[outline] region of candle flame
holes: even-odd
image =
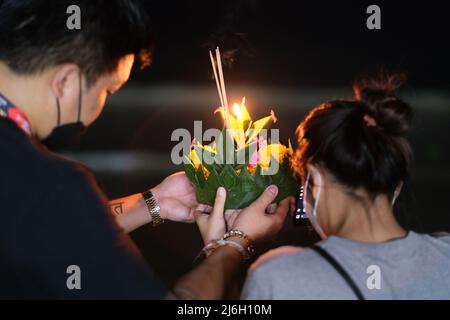
[[[241,108],[236,102],[233,106],[233,112],[235,115],[238,121],[242,121],[242,117]]]

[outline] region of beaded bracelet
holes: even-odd
[[[254,252],[254,247],[252,244],[252,242],[247,235],[245,235],[242,231],[236,230],[231,230],[224,235],[222,239],[224,240],[228,240],[230,238],[234,237],[243,239],[246,243],[246,253],[245,255],[247,260],[251,258],[253,256]]]
[[[220,241],[216,240],[212,240],[212,241],[205,245],[201,252],[204,253],[206,257],[210,256],[215,250],[221,246],[218,242]]]
[[[235,241],[229,240],[219,239],[221,240],[214,240],[205,245],[198,257],[194,260],[197,260],[202,253],[207,257],[208,257],[219,248],[224,246],[228,246],[233,248],[237,250],[241,253],[242,256],[244,261],[251,259],[253,251],[250,250],[250,248],[245,249],[242,245]]]

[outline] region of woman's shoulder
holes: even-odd
[[[287,246],[278,248],[268,252],[258,259],[251,267],[242,294],[242,299],[307,299],[324,297],[325,296],[336,297],[340,293],[334,291],[338,286],[329,287],[328,284],[337,282],[337,285],[341,285],[346,296],[351,297],[351,292],[347,290],[340,279],[336,279],[335,273],[325,260],[314,251],[309,248]]]
[[[436,232],[438,233],[423,234],[419,235],[428,245],[429,246],[444,250],[444,251],[449,252],[450,246],[450,233],[444,232]]]
[[[313,270],[323,263],[323,260],[312,249],[307,247],[287,246],[284,246],[271,250],[264,254],[255,261],[249,269],[250,273],[269,274],[276,274],[282,272],[284,276],[297,274],[299,270],[303,270],[301,274],[306,275],[305,270]]]
[[[433,233],[428,234],[432,237],[437,238],[444,241],[450,241],[450,233],[448,232],[436,232],[434,233]]]
[[[299,254],[304,252],[308,248],[293,246],[282,246],[271,250],[262,255],[252,264],[251,269],[252,270],[256,269],[264,265],[278,262],[285,259],[290,256],[296,256]]]

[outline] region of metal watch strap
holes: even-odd
[[[165,222],[164,221],[161,217],[160,214],[160,207],[155,198],[153,194],[150,190],[148,190],[142,193],[142,195],[144,200],[146,204],[152,219],[152,226],[157,226]]]

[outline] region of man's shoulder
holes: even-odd
[[[6,128],[1,122],[0,127],[0,170],[2,178],[0,182],[0,197],[11,199],[19,199],[36,202],[39,199],[47,199],[71,192],[73,190],[86,190],[97,191],[97,185],[94,176],[83,166],[71,161],[51,153],[43,146],[38,142],[31,139],[24,135],[16,128]],[[7,134],[2,136],[2,132]]]
[[[13,124],[0,122],[0,169],[4,181],[21,183],[26,182],[27,185],[37,185],[46,184],[53,181],[65,180],[69,177],[82,177],[88,172],[84,168],[60,157],[50,153],[47,149],[38,142],[26,136],[15,128],[12,128]]]

